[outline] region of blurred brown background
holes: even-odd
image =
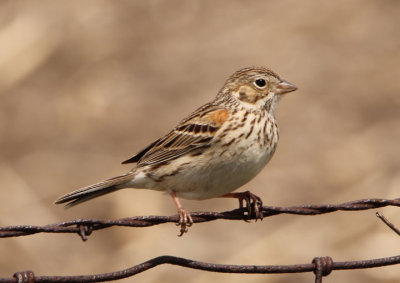
[[[275,156],[262,173],[245,187],[260,196],[268,205],[290,205],[336,203],[363,198],[395,198],[400,196],[400,16],[400,1],[375,1],[215,1],[153,0],[149,1],[0,1],[0,225],[34,224],[40,225],[78,218],[115,218],[139,215],[170,215],[176,213],[173,201],[162,193],[142,190],[124,190],[68,210],[51,204],[59,195],[129,170],[120,163],[172,128],[178,121],[197,107],[213,98],[227,77],[239,68],[255,65],[268,66],[299,87],[297,92],[287,95],[276,110],[282,137]],[[168,254],[210,262],[230,264],[290,264],[311,262],[313,257],[329,255],[339,261],[384,257],[398,254],[400,239],[379,221],[372,210],[312,217],[292,216],[275,216],[256,223],[221,221],[194,225],[185,237],[177,238],[178,228],[171,224],[141,229],[115,228],[94,233],[85,244],[75,235],[42,234],[20,238],[0,239],[0,277],[10,277],[16,271],[31,269],[38,275],[70,275],[100,273],[123,269],[159,255]],[[236,275],[201,272],[172,266],[161,266],[121,282],[287,282],[313,282],[313,274],[281,275]],[[334,272],[323,282],[399,282],[400,265],[369,270]],[[236,200],[182,201],[190,211],[221,211],[237,208]],[[378,209],[400,227],[400,210],[395,208]]]

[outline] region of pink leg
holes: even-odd
[[[176,226],[180,226],[180,234],[177,236],[181,236],[185,233],[188,232],[188,227],[190,227],[193,223],[193,221],[190,215],[181,205],[179,199],[176,195],[175,191],[171,191],[171,193],[170,194],[174,201],[176,206],[178,209],[179,218],[179,222]]]

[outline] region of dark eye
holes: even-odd
[[[256,79],[258,80],[254,80],[256,81],[254,82],[257,87],[260,88],[264,88],[266,85],[266,81],[263,79]]]

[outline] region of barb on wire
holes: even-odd
[[[42,226],[25,225],[17,226],[0,227],[0,238],[23,236],[39,233],[77,233],[81,237],[83,241],[86,241],[88,236],[94,231],[114,226],[135,227],[147,227],[164,223],[178,223],[179,219],[177,214],[172,216],[141,216],[111,220],[81,219]],[[389,206],[400,206],[400,199],[365,199],[348,202],[340,204],[320,205],[310,205],[286,207],[268,206],[263,206],[261,210],[263,217],[273,216],[280,214],[312,215],[316,215],[340,211],[354,211],[365,210]],[[236,209],[231,211],[219,212],[199,212],[191,213],[194,223],[199,223],[211,221],[219,219],[232,220],[251,220],[255,218],[251,215],[245,215],[246,209]]]
[[[13,278],[0,278],[0,282],[6,283],[10,282],[101,282],[121,279],[133,276],[137,274],[145,271],[162,264],[169,264],[176,265],[188,268],[221,273],[269,274],[286,273],[294,273],[315,272],[315,282],[318,283],[322,282],[322,277],[328,275],[334,270],[363,269],[398,264],[400,263],[400,255],[391,257],[358,261],[335,262],[329,257],[317,257],[313,259],[312,263],[291,265],[227,265],[210,263],[172,256],[160,256],[126,269],[114,272],[92,275],[66,276],[36,276],[32,271],[16,272]]]
[[[376,216],[392,230],[398,235],[400,236],[400,230],[396,227],[395,226],[393,223],[389,222],[389,220],[382,214],[378,212],[376,212]]]

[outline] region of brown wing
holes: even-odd
[[[131,158],[123,162],[123,164],[135,162],[138,162],[138,166],[142,166],[158,164],[171,160],[200,148],[208,147],[212,141],[216,133],[227,119],[229,118],[229,113],[226,109],[210,104],[206,104],[180,123],[177,127],[168,134],[156,141],[140,152]]]

